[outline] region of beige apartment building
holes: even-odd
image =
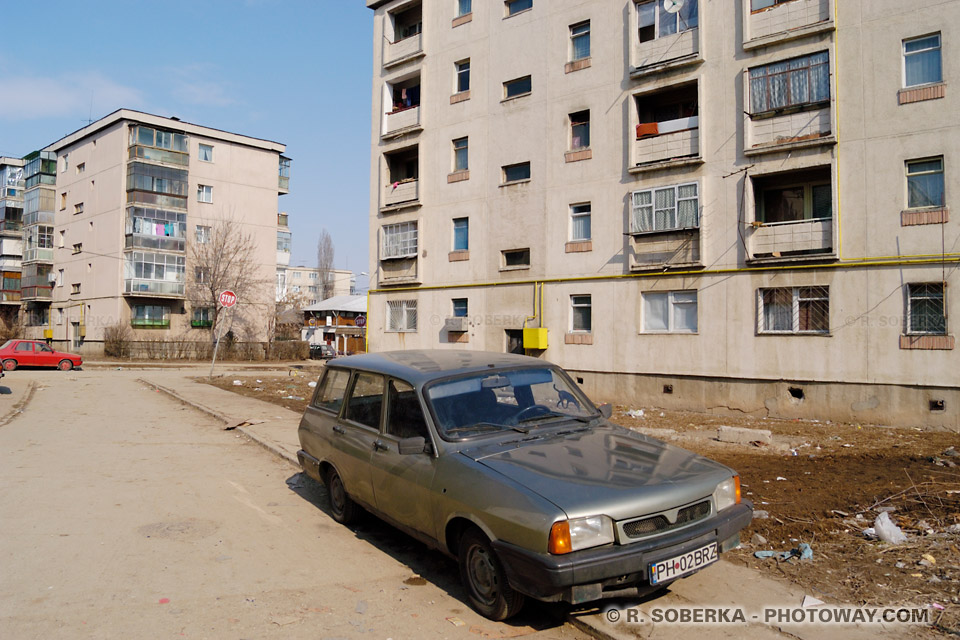
[[[737,2],[600,0],[367,0],[375,15],[371,170],[369,348],[374,351],[421,347],[525,351],[565,366],[592,397],[640,406],[726,410],[764,415],[956,426],[960,423],[960,381],[954,324],[960,239],[949,201],[960,193],[958,94],[946,87],[960,80],[960,66],[949,52],[960,42],[960,1],[742,0]]]
[[[278,267],[278,300],[296,295],[306,306],[315,305],[327,298],[352,295],[356,287],[356,278],[350,270],[332,269],[328,275],[329,282],[325,292],[322,278],[319,269],[315,267],[300,266]]]
[[[45,338],[58,347],[86,353],[102,352],[104,329],[117,323],[131,325],[134,341],[210,340],[211,306],[197,301],[189,287],[209,276],[192,259],[191,245],[210,243],[217,229],[235,225],[253,240],[254,279],[263,284],[239,299],[231,326],[239,340],[266,341],[268,318],[272,317],[277,263],[278,195],[288,192],[290,163],[282,144],[122,108],[25,158],[23,291],[28,337]]]

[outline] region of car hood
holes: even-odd
[[[462,449],[461,453],[539,494],[562,509],[569,518],[605,514],[616,520],[643,515],[687,504],[711,495],[717,484],[734,474],[730,468],[691,452],[644,435],[614,426],[602,426],[595,428],[543,430],[513,439]]]

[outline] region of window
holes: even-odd
[[[201,307],[193,310],[191,322],[191,327],[211,327],[213,320],[213,310],[208,307]]]
[[[529,161],[517,164],[504,166],[502,169],[503,173],[503,183],[505,184],[520,181],[529,180],[531,176]]]
[[[135,305],[133,308],[133,316],[130,323],[134,326],[146,326],[169,327],[169,307],[157,305]]]
[[[59,233],[58,242],[58,247],[62,249],[65,245],[65,230],[60,229]]]
[[[571,150],[587,149],[590,145],[590,114],[589,110],[584,110],[576,113],[570,114],[571,132]]]
[[[60,209],[61,211],[66,209],[67,195],[66,191],[60,194]]]
[[[642,330],[646,333],[696,333],[698,329],[698,303],[696,291],[670,291],[668,292],[647,292],[642,294],[643,317],[642,324]]]
[[[766,8],[774,6],[780,4],[784,4],[793,0],[752,0],[751,7],[752,11],[757,11]]]
[[[469,169],[468,158],[468,137],[452,140],[454,152],[454,171],[465,171]]]
[[[470,88],[470,60],[468,59],[455,63],[456,73],[456,90],[458,93],[468,91]]]
[[[946,321],[944,299],[944,283],[913,283],[908,285],[907,308],[907,334],[946,335]]]
[[[317,280],[319,277],[319,273],[317,272],[310,272],[309,275],[309,279],[313,280]]]
[[[527,94],[532,91],[532,85],[531,76],[526,76],[512,80],[503,83],[504,89],[504,98],[506,99]]]
[[[468,317],[468,299],[464,298],[460,298],[458,299],[452,299],[453,315],[455,317]]]
[[[591,239],[591,204],[588,203],[584,204],[570,205],[571,219],[571,241],[587,241]]]
[[[829,332],[829,287],[797,287],[793,288],[782,288],[762,289],[758,290],[759,306],[759,316],[758,327],[760,333],[816,333],[825,334]]]
[[[417,331],[417,304],[416,300],[402,300],[398,301],[389,301],[387,304],[388,326],[387,331],[394,332],[413,332]]]
[[[82,243],[75,243],[72,248],[72,252],[74,255],[82,252]]]
[[[314,294],[319,294],[319,286],[309,286],[308,288],[308,292]]]
[[[211,235],[212,231],[210,226],[199,226],[199,224],[196,228],[196,243],[201,244],[209,243],[211,239]]]
[[[532,8],[533,4],[533,0],[505,0],[506,13],[508,17]]]
[[[907,185],[907,208],[933,207],[937,206],[941,207],[945,205],[944,190],[944,176],[943,157],[909,161],[906,162]]]
[[[696,82],[652,94],[635,96],[638,118],[637,139],[694,129],[699,127],[698,108],[698,88]]]
[[[755,68],[749,70],[751,101],[752,115],[794,107],[819,104],[830,100],[830,82],[829,57],[827,51],[800,57]]]
[[[756,220],[765,223],[792,222],[832,217],[832,188],[830,182],[830,169],[825,169],[774,176],[767,178],[757,178],[754,184],[756,200]]]
[[[277,232],[277,252],[290,253],[292,244],[292,232]]]
[[[572,295],[570,299],[572,312],[571,321],[571,330],[577,332],[590,332],[592,329],[592,304],[590,295]]]
[[[690,183],[632,192],[632,202],[631,233],[644,233],[682,229],[694,229],[699,227],[699,210],[698,183]]]
[[[472,0],[457,0],[457,12],[456,17],[461,17],[471,13],[472,11]]]
[[[81,174],[85,172],[85,163],[79,163],[76,167],[76,173],[77,175]]]
[[[388,410],[385,433],[398,438],[405,438],[422,437],[429,442],[430,437],[418,396],[413,386],[405,382],[391,379],[388,383]]]
[[[398,42],[404,39],[418,35],[422,32],[422,7],[418,4],[411,8],[392,14],[394,29],[394,42]]]
[[[637,5],[639,42],[646,42],[692,29],[698,27],[698,0],[687,0],[683,3],[678,11],[671,12],[666,9],[663,2],[658,0],[653,2],[644,2]]]
[[[932,35],[903,41],[904,73],[904,86],[909,87],[942,82],[941,39],[940,33]]]
[[[213,146],[204,144],[199,144],[199,160],[205,162],[213,162]]]
[[[61,173],[66,172],[68,168],[69,164],[69,160],[68,158],[69,154],[66,153],[62,156],[61,161]]]
[[[591,57],[590,41],[590,22],[587,21],[570,26],[570,32],[571,48],[570,61],[576,61]]]
[[[80,294],[81,292],[81,284],[79,283],[73,283],[72,285],[71,294]]]
[[[345,418],[368,427],[379,430],[383,400],[383,392],[384,378],[379,375],[368,373],[358,373],[356,377],[350,397],[347,404]]]
[[[416,221],[383,226],[383,242],[382,259],[413,257],[417,255],[418,230]]]
[[[523,249],[502,251],[503,259],[503,263],[505,267],[530,267],[530,251],[528,247]]]
[[[198,184],[197,198],[198,202],[207,203],[213,203],[213,186]]]
[[[349,374],[347,371],[332,369],[328,369],[325,374],[323,380],[318,389],[314,402],[314,406],[338,414],[343,403],[346,389],[349,379]]]
[[[195,282],[199,284],[204,284],[208,282],[210,278],[210,267],[201,267],[197,266],[199,267],[195,267]]]
[[[469,250],[469,218],[459,218],[453,220],[453,229],[454,233],[453,242],[453,251],[465,251]]]
[[[64,269],[59,269],[57,274],[56,285],[57,287],[61,287],[63,286],[64,278]]]

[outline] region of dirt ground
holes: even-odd
[[[639,408],[620,406],[614,408],[613,422],[661,438],[724,463],[740,472],[744,498],[753,501],[755,510],[767,512],[742,533],[743,546],[727,556],[737,562],[796,583],[818,598],[852,604],[887,606],[906,604],[932,607],[933,618],[944,632],[960,635],[960,454],[960,436],[956,433],[876,425],[731,416],[643,408],[643,416],[627,414]],[[264,374],[216,379],[215,386],[280,405],[299,413],[311,397],[317,372],[288,371],[284,376]],[[771,431],[773,444],[734,444],[717,441],[717,428],[722,425]],[[873,539],[864,533],[883,510],[908,536],[907,542],[895,546]],[[802,543],[810,544],[814,554],[811,560],[756,559],[752,553],[759,550],[789,551]]]

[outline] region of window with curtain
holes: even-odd
[[[632,200],[631,233],[642,233],[695,228],[699,228],[699,200],[697,182],[632,192]]]
[[[387,330],[393,332],[413,332],[417,331],[417,300],[388,301],[388,326]]]
[[[458,6],[457,13],[457,17],[464,16],[472,12],[472,0],[457,0]]]
[[[587,241],[591,239],[591,203],[570,205],[571,215],[571,241]]]
[[[818,104],[830,100],[829,63],[829,52],[820,52],[751,69],[749,72],[752,115],[793,107]]]
[[[452,299],[453,315],[455,317],[468,317],[468,299],[464,298],[459,298],[457,299]]]
[[[571,126],[571,149],[575,150],[588,148],[590,145],[590,113],[588,109],[580,112],[574,113],[569,115]]]
[[[591,54],[590,41],[590,21],[584,22],[570,26],[571,52],[571,60],[576,61],[589,58]]]
[[[383,226],[383,238],[382,259],[410,257],[416,256],[418,248],[418,233],[417,222],[407,222]]]
[[[465,251],[469,249],[469,223],[468,218],[459,218],[453,220],[454,236],[453,251]]]
[[[592,329],[592,300],[590,295],[571,295],[571,308],[572,312],[571,325],[572,331],[581,332],[590,332]]]
[[[647,292],[642,294],[643,315],[642,322],[642,330],[646,333],[696,333],[698,329],[698,307],[696,291],[670,291],[668,292]]]
[[[906,161],[908,208],[915,208],[941,206],[945,205],[944,190],[944,174],[943,157],[920,160]]]
[[[467,59],[462,61],[455,63],[457,92],[459,93],[467,91],[470,89],[470,60]]]
[[[941,39],[940,33],[932,35],[903,41],[904,73],[904,86],[909,87],[942,82]]]
[[[793,288],[772,288],[759,290],[759,312],[758,329],[760,333],[829,333],[829,287],[795,287]]]
[[[454,171],[465,171],[469,169],[468,156],[468,137],[452,140],[454,152]]]

